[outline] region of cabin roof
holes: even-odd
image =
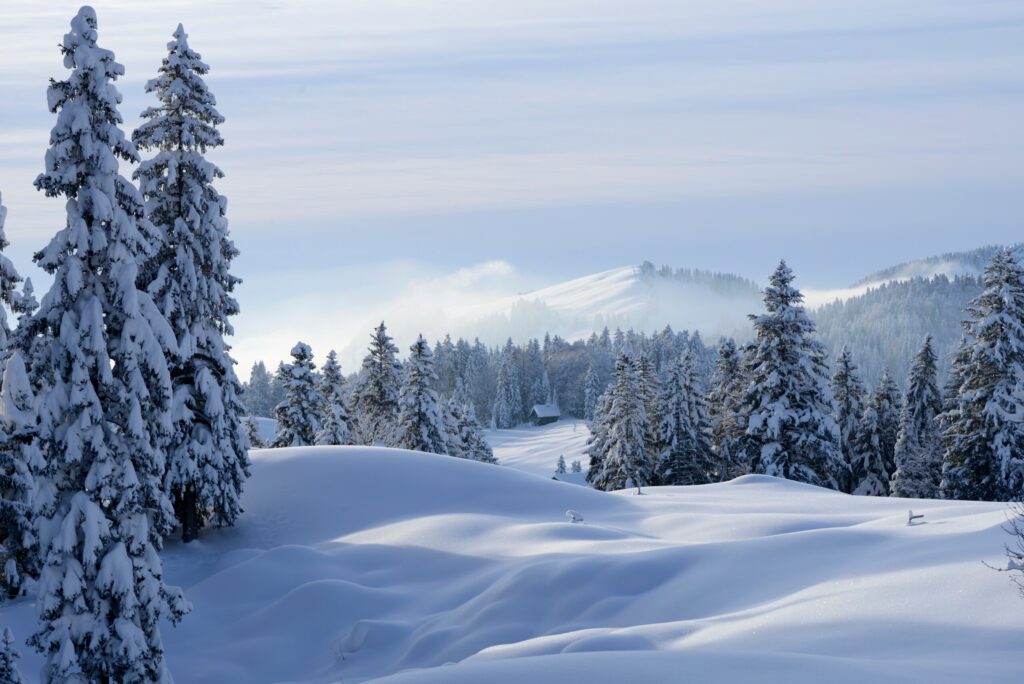
[[[535,404],[532,409],[532,414],[536,414],[537,418],[556,418],[560,417],[560,411],[557,404],[550,403],[546,404]]]

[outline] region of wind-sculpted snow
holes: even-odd
[[[755,682],[1013,682],[1023,663],[1024,611],[1010,582],[982,563],[1002,564],[1004,506],[992,504],[855,497],[764,476],[747,476],[728,483],[608,494],[512,468],[423,453],[360,447],[304,447],[253,452],[253,474],[242,500],[245,510],[236,529],[208,531],[192,545],[169,544],[164,554],[168,582],[184,587],[195,609],[177,628],[164,628],[169,665],[179,683],[374,682],[405,684],[733,681]],[[543,435],[551,441],[542,459],[560,450],[573,459],[580,433],[557,425],[517,431],[524,451],[541,449]],[[34,616],[25,601],[4,608],[4,622],[26,635]],[[511,461],[517,437],[496,440],[496,453]],[[38,660],[23,647],[22,671],[34,674]],[[912,527],[906,525],[909,507],[925,517]],[[568,508],[585,517],[580,525],[566,521]]]

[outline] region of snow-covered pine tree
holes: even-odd
[[[24,281],[9,258],[2,253],[10,244],[6,238],[5,225],[7,210],[3,203],[0,195],[0,303],[5,304],[16,313],[24,315],[34,310],[36,303],[31,293],[31,284],[26,282],[26,291],[18,292],[18,285]],[[5,358],[11,331],[4,308],[0,305],[0,359]]]
[[[317,376],[311,348],[303,342],[298,342],[290,352],[293,359],[292,364],[283,364],[279,371],[283,378],[285,390],[285,399],[275,408],[276,434],[272,446],[276,448],[298,446],[309,446],[314,444],[316,436],[320,431],[323,399],[316,386]]]
[[[931,337],[927,336],[915,358],[911,369],[900,419],[900,426],[894,453],[896,469],[891,480],[890,491],[892,496],[915,498],[934,498],[938,496],[941,473],[941,454],[938,419],[941,409],[941,399],[937,382],[936,357],[933,351]]]
[[[260,434],[260,428],[258,420],[255,416],[247,416],[244,423],[250,449],[259,449],[266,448],[266,443]]]
[[[510,429],[519,424],[519,418],[523,411],[519,369],[510,339],[501,355],[497,377],[496,394],[494,405],[494,424],[499,429]]]
[[[7,361],[0,393],[0,587],[8,597],[13,598],[24,592],[29,581],[38,576],[40,564],[39,551],[33,516],[37,495],[36,476],[45,466],[39,444],[37,400],[20,351],[14,349]]]
[[[446,453],[452,456],[489,463],[495,463],[492,449],[487,443],[461,379],[456,379],[454,394],[442,405],[442,414],[447,440]]]
[[[834,411],[833,416],[840,432],[839,445],[842,458],[838,471],[833,474],[841,491],[852,493],[866,473],[854,472],[854,462],[857,458],[857,443],[860,437],[859,432],[864,411],[865,389],[860,379],[857,367],[848,348],[843,346],[835,362],[835,368],[830,387],[834,401]]]
[[[335,351],[331,349],[321,370],[319,389],[322,399],[323,412],[320,429],[315,438],[316,445],[355,445],[355,438],[350,425],[346,403],[345,380]]]
[[[659,415],[658,444],[662,445],[657,465],[659,482],[665,485],[684,485],[703,484],[719,479],[718,467],[712,451],[709,436],[709,423],[704,395],[691,354],[687,349],[669,371],[669,377],[661,392]]]
[[[582,466],[580,460],[572,460],[571,468],[571,472],[578,473],[582,472]]]
[[[268,371],[264,362],[260,361],[253,364],[250,374],[250,381],[244,385],[243,398],[248,414],[252,416],[268,417],[272,415],[276,403],[273,398],[272,374]]]
[[[170,379],[163,351],[175,342],[167,323],[136,282],[140,261],[152,252],[142,198],[129,180],[118,174],[118,158],[138,162],[136,150],[120,130],[119,95],[112,82],[125,72],[110,51],[98,47],[96,13],[85,6],[75,16],[61,46],[65,65],[71,72],[65,81],[51,81],[47,103],[58,116],[46,157],[46,170],[34,183],[50,197],[66,196],[67,224],[35,258],[37,264],[54,277],[53,285],[29,321],[32,336],[30,368],[40,398],[40,442],[45,462],[39,485],[51,494],[41,499],[36,511],[42,564],[38,596],[40,627],[29,642],[46,656],[40,679],[45,683],[74,681],[169,682],[158,622],[162,616],[176,623],[188,608],[179,591],[164,584],[159,554],[162,538],[173,526],[174,514],[162,484],[165,462],[161,447],[170,435]]]
[[[482,429],[478,421],[472,403],[464,400],[461,406],[461,418],[456,422],[459,432],[460,439],[465,457],[480,462],[493,464],[497,462],[491,447],[487,442]]]
[[[0,639],[0,683],[5,684],[23,684],[24,680],[20,672],[17,667],[17,661],[20,656],[14,644],[14,638],[10,629],[5,627],[3,631],[2,639]]]
[[[711,428],[711,443],[717,464],[716,469],[721,480],[729,480],[747,473],[750,465],[740,459],[739,441],[744,433],[739,412],[744,388],[742,358],[733,340],[729,338],[722,341],[718,349],[718,358],[708,394],[708,415]]]
[[[586,481],[592,485],[603,470],[602,457],[606,449],[606,442],[608,435],[608,415],[612,401],[614,385],[606,390],[599,398],[595,407],[593,420],[589,424],[590,434],[588,438],[586,452],[589,457],[589,462]]]
[[[740,413],[747,427],[739,446],[741,458],[751,463],[751,471],[834,488],[838,487],[834,475],[841,467],[841,455],[838,448],[838,430],[833,417],[832,399],[827,380],[824,346],[813,338],[814,326],[801,304],[803,296],[792,284],[794,276],[783,260],[773,274],[765,291],[766,314],[752,316],[756,338],[744,360],[744,375],[750,380],[741,400]]]
[[[210,71],[199,54],[190,48],[183,28],[179,23],[156,78],[146,83],[146,92],[155,94],[159,104],[142,112],[143,123],[131,136],[138,149],[156,151],[155,157],[142,162],[134,176],[139,180],[148,216],[161,235],[157,249],[144,266],[140,279],[175,333],[176,345],[166,351],[173,384],[172,418],[174,431],[168,452],[165,484],[174,503],[184,542],[192,541],[208,521],[218,526],[232,526],[242,510],[238,499],[249,473],[248,444],[242,420],[241,387],[224,337],[234,332],[228,317],[239,314],[238,304],[231,293],[241,280],[230,273],[230,264],[239,252],[229,238],[226,214],[227,201],[212,184],[224,174],[204,157],[206,151],[224,144],[216,127],[224,121],[202,77]]]
[[[656,477],[654,458],[647,451],[647,419],[636,362],[627,353],[620,353],[615,365],[615,380],[607,395],[607,406],[599,412],[600,425],[587,451],[592,460],[592,473],[588,473],[588,479],[596,489],[610,491],[650,485]]]
[[[648,455],[656,460],[665,445],[660,440],[660,413],[661,383],[657,370],[651,358],[645,354],[640,354],[636,362],[636,366],[639,383],[638,387],[645,409],[647,429],[646,438],[646,451]]]
[[[958,377],[959,389],[955,415],[946,426],[946,449],[943,465],[942,493],[948,498],[1003,501],[1024,499],[1024,272],[1011,249],[1002,249],[995,254],[984,274],[984,290],[967,309],[969,317],[964,326],[968,339],[967,355],[958,361],[955,371]]]
[[[603,391],[603,387],[599,376],[594,367],[592,361],[587,370],[584,382],[584,419],[589,422],[593,422],[597,403]]]
[[[369,351],[362,363],[362,370],[352,395],[352,411],[361,443],[371,445],[376,442],[388,442],[397,419],[398,409],[398,394],[401,383],[402,366],[397,359],[398,350],[388,333],[383,320],[371,336]]]
[[[567,470],[566,461],[565,463],[564,455],[560,455],[558,460],[556,464],[555,474],[566,474]]]
[[[902,403],[898,388],[887,369],[883,369],[881,378],[869,397],[865,406],[854,446],[854,459],[851,464],[854,481],[853,494],[875,496],[889,496],[890,484],[895,467],[894,453],[899,427],[900,408]]]
[[[446,433],[439,399],[434,387],[436,376],[433,366],[433,353],[422,334],[410,348],[410,355],[405,366],[405,373],[399,394],[399,410],[397,422],[389,445],[398,448],[440,454],[446,453],[448,437]]]

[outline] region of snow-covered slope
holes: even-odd
[[[195,609],[178,628],[164,627],[168,658],[177,681],[190,683],[357,682],[379,679],[396,684],[732,681],[757,682],[1015,682],[1024,666],[1024,607],[1007,578],[982,564],[1001,564],[1003,505],[858,498],[764,477],[746,477],[727,484],[606,494],[504,466],[490,466],[446,457],[384,449],[318,447],[254,451],[253,476],[244,498],[245,512],[236,529],[209,533],[191,545],[169,544],[164,556],[168,580],[184,587]],[[523,450],[541,460],[535,439],[547,431],[552,452],[574,450],[579,434],[557,427],[522,431]],[[3,607],[3,621],[24,639],[35,617],[27,601]],[[23,671],[37,673],[38,659],[23,649]],[[906,526],[907,508],[926,514],[922,525]],[[510,464],[517,448],[512,437],[498,448]],[[568,524],[565,509],[578,510],[586,523]]]
[[[517,340],[542,337],[546,333],[557,334],[569,339],[584,338],[606,326],[654,332],[669,324],[678,329],[699,330],[711,340],[722,334],[732,335],[746,326],[746,315],[756,309],[759,298],[756,286],[742,287],[746,282],[732,276],[717,276],[734,279],[741,286],[731,290],[717,285],[714,274],[696,273],[685,279],[667,277],[630,266],[611,270],[579,278],[531,292],[447,310],[446,315],[453,334],[479,338],[492,344],[499,343],[510,336]]]

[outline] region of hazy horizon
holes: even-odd
[[[803,288],[839,289],[876,270],[919,257],[1020,240],[1024,162],[1024,6],[1013,2],[733,1],[618,0],[502,3],[372,1],[263,3],[181,1],[161,3],[96,2],[101,46],[113,50],[128,72],[118,83],[127,133],[152,101],[144,92],[179,21],[212,70],[207,80],[225,117],[225,147],[208,155],[227,175],[218,187],[228,198],[232,236],[242,253],[233,270],[243,279],[233,344],[242,377],[257,357],[274,364],[300,336],[322,354],[363,340],[382,312],[423,311],[480,302],[643,261],[735,273],[763,282],[780,256],[790,261]],[[0,23],[7,37],[0,48],[0,187],[7,214],[8,254],[41,291],[47,282],[29,261],[63,223],[63,204],[33,190],[54,118],[44,105],[47,79],[65,75],[57,46],[80,2],[35,3],[17,0],[6,5]]]

